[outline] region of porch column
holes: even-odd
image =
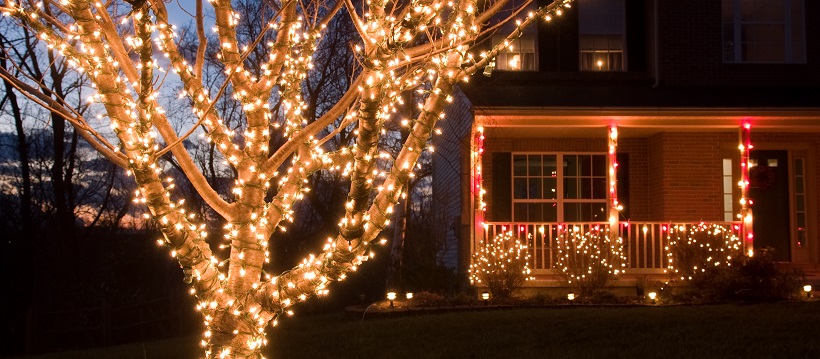
[[[484,219],[484,213],[486,209],[486,204],[484,200],[485,191],[483,187],[483,179],[482,158],[484,150],[484,128],[480,123],[476,123],[472,132],[471,145],[471,162],[472,174],[470,191],[471,197],[471,209],[473,212],[473,234],[471,244],[471,254],[475,251],[476,245],[479,241],[484,239],[485,234]]]
[[[753,147],[751,143],[751,125],[748,121],[744,121],[740,129],[739,139],[740,141],[739,147],[740,155],[740,178],[739,186],[741,190],[741,196],[740,200],[741,208],[740,214],[741,220],[741,237],[743,240],[744,248],[750,257],[754,254],[753,214],[748,197],[749,185],[749,164],[750,152]]]
[[[616,238],[617,238],[619,231],[619,212],[622,208],[618,200],[617,193],[617,146],[618,132],[617,125],[613,123],[609,128],[607,165],[608,169],[607,176],[607,180],[609,187],[609,212],[610,234]]]

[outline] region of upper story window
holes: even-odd
[[[495,58],[495,69],[507,71],[538,71],[537,50],[537,26],[529,26],[523,29],[523,33],[520,37],[509,40],[506,40],[506,45]],[[503,43],[507,35],[517,28],[514,18],[503,25],[492,37],[492,44],[493,46]],[[511,0],[505,8],[494,17],[493,21],[502,21],[513,15],[514,10],[521,7],[526,2],[523,0]],[[536,3],[532,2],[516,17],[521,18],[531,11],[536,11]]]
[[[498,54],[496,58],[496,67],[498,70],[517,71],[537,71],[536,62],[535,35],[525,30],[525,34],[518,38],[508,41],[508,45],[506,49]],[[495,35],[493,38],[493,44],[501,43],[504,39],[504,35]],[[528,30],[535,29],[531,25]]]
[[[802,63],[806,62],[804,0],[722,0],[723,46],[723,61],[729,63]]]
[[[626,71],[625,54],[625,7],[624,0],[577,0],[577,4],[579,20],[579,67],[581,71]]]

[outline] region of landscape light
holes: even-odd
[[[567,299],[572,302],[576,297],[575,293],[573,292],[571,292],[567,294]]]
[[[482,291],[481,298],[483,299],[485,307],[488,303],[488,301],[490,296],[489,292],[485,291],[483,293]]]
[[[412,292],[408,292],[407,294],[406,292],[406,299],[408,299],[408,300],[412,299],[414,294]]]
[[[648,293],[648,297],[654,302],[656,300],[657,294],[657,293],[653,291]]]
[[[392,291],[387,293],[387,298],[390,302],[390,307],[394,307],[394,301],[396,298],[396,292]]]
[[[810,285],[805,285],[804,284],[803,289],[806,293],[807,298],[808,297],[811,297],[812,286]]]

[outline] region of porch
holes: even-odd
[[[620,222],[618,226],[618,237],[622,239],[623,259],[626,265],[625,272],[636,274],[666,274],[672,254],[670,250],[670,232],[687,232],[699,226],[710,225],[718,226],[735,237],[739,243],[741,222],[716,222],[707,224],[703,222],[696,223],[688,222]],[[526,244],[530,260],[529,267],[535,275],[543,275],[556,274],[557,267],[558,245],[566,232],[586,233],[593,229],[607,227],[610,223],[602,222],[574,223],[502,223],[486,222],[484,226],[483,239],[488,240],[500,234],[512,231],[514,237]]]
[[[560,281],[558,243],[568,230],[584,233],[593,228],[607,228],[622,241],[624,275],[619,276],[620,284],[645,276],[657,280],[669,280],[675,247],[672,234],[705,225],[718,227],[735,238],[738,253],[750,253],[759,248],[773,248],[779,262],[786,266],[804,270],[810,278],[820,273],[815,225],[818,190],[816,179],[818,141],[813,136],[820,131],[815,119],[800,115],[768,114],[752,118],[729,113],[703,112],[636,114],[559,112],[546,114],[540,111],[484,111],[477,117],[471,133],[470,189],[462,205],[472,210],[462,212],[462,228],[469,256],[483,242],[507,231],[526,243],[530,270],[537,281],[527,286],[558,286]],[[752,121],[758,130],[752,134]]]

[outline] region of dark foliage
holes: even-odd
[[[761,302],[784,300],[791,298],[799,294],[801,273],[779,268],[773,259],[770,252],[766,250],[759,250],[753,257],[741,256],[733,259],[730,266],[722,266],[711,268],[692,281],[692,286],[698,296],[709,301],[728,301]]]

